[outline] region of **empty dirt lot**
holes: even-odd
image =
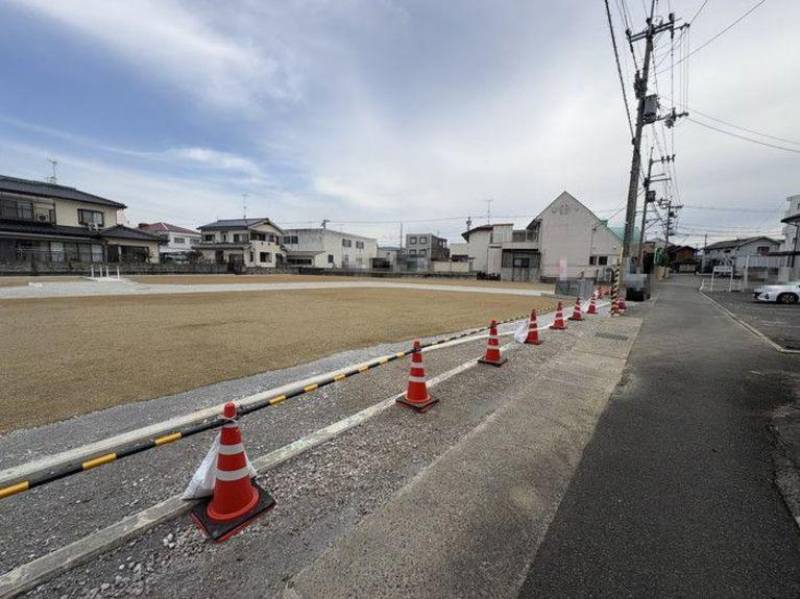
[[[225,380],[303,363],[339,351],[485,325],[490,318],[503,319],[526,313],[532,308],[549,311],[556,304],[552,299],[495,294],[476,294],[400,289],[333,289],[327,290],[216,293],[5,300],[0,301],[0,354],[4,355],[0,381],[0,431],[43,424],[119,404],[162,396]]]

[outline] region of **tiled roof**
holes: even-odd
[[[126,208],[124,204],[81,191],[71,187],[40,181],[23,179],[0,175],[0,191],[4,191],[28,195],[57,198],[92,203],[121,209]]]
[[[137,227],[141,230],[152,233],[163,232],[168,232],[181,233],[189,235],[199,235],[198,231],[181,227],[163,222],[159,222],[150,224],[142,223]]]
[[[268,218],[250,218],[246,219],[223,219],[198,227],[198,229],[202,231],[211,230],[223,230],[244,229],[264,223],[268,224],[276,228],[279,232],[283,233],[283,231],[274,223]]]
[[[159,240],[157,236],[142,230],[128,227],[121,225],[118,225],[100,230],[100,236],[108,238],[118,238],[148,241],[157,241]]]

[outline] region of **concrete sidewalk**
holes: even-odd
[[[499,409],[404,488],[383,509],[364,519],[354,530],[288,583],[285,597],[495,597],[515,594],[556,510],[608,398],[618,381],[641,320],[628,317],[603,321],[593,334],[581,337],[572,349],[559,355],[542,372],[535,386],[518,386]]]

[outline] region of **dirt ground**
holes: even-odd
[[[0,287],[6,287],[27,286],[29,282],[72,282],[82,280],[82,277],[76,276],[67,275],[63,276],[0,276]]]
[[[302,282],[345,282],[349,281],[396,282],[419,284],[513,288],[552,290],[554,285],[536,282],[493,281],[470,279],[449,279],[433,277],[356,277],[328,275],[298,275],[286,274],[264,275],[231,275],[225,274],[215,275],[153,275],[131,276],[130,279],[143,284],[230,284]]]
[[[122,296],[0,300],[0,355],[4,356],[0,377],[0,432],[52,422],[115,405],[177,393],[216,382],[303,363],[340,351],[421,336],[430,336],[486,324],[492,317],[500,320],[528,312],[532,308],[549,311],[556,304],[552,299],[498,294],[380,289],[328,289],[324,290],[184,294],[180,295]]]

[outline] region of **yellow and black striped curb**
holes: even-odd
[[[0,500],[49,483],[152,449],[222,426],[226,421],[219,416],[207,421],[136,444],[126,447],[122,446],[110,452],[96,456],[77,464],[54,470],[34,479],[17,481],[0,489]],[[295,391],[270,398],[239,409],[238,414],[242,416],[279,404],[287,400],[311,393],[321,388],[373,369],[426,348],[446,343],[483,332],[491,327],[486,326],[420,345],[419,349],[411,348],[378,358],[357,368],[335,374],[329,378],[306,386]],[[528,315],[524,315],[497,322],[498,326],[525,319]]]

